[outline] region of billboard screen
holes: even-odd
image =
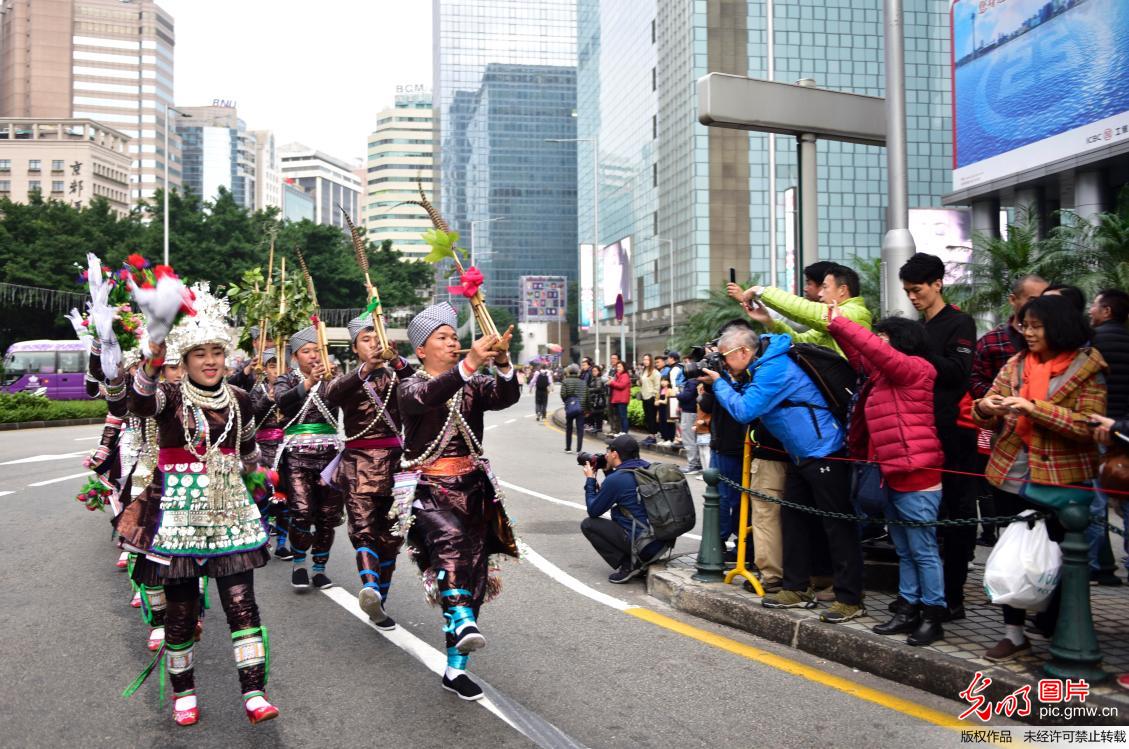
[[[1124,0],[953,0],[951,8],[954,153],[953,189],[960,190],[1028,170],[1129,138],[1129,3]]]
[[[520,276],[520,292],[521,304],[519,322],[556,322],[565,320],[567,297],[567,279],[563,276]]]
[[[601,295],[603,306],[607,308],[614,308],[618,294],[622,294],[624,303],[631,303],[633,294],[633,280],[631,259],[632,243],[630,236],[603,247],[602,256],[602,274]]]
[[[908,227],[913,237],[917,252],[927,253],[939,257],[945,263],[946,271],[944,283],[950,285],[960,283],[965,277],[972,250],[971,213],[966,209],[927,209],[910,209]]]

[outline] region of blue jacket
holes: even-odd
[[[746,424],[758,419],[777,437],[793,460],[824,457],[841,449],[845,441],[845,432],[827,408],[826,400],[807,374],[787,355],[793,341],[787,334],[761,335],[768,342],[763,354],[749,365],[750,382],[735,384],[726,372],[714,383],[713,390],[718,401],[737,421]],[[802,405],[784,406],[783,401],[818,406],[810,409]]]

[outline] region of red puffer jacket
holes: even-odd
[[[926,359],[899,352],[870,331],[841,316],[833,321],[828,330],[843,350],[851,364],[868,375],[868,381],[859,396],[848,432],[848,445],[853,458],[876,460],[887,483],[896,491],[920,491],[940,483],[943,456],[935,425],[933,392],[936,370]]]

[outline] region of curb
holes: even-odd
[[[668,448],[655,445],[640,445],[641,452],[642,451],[678,457],[683,456],[685,450],[681,447],[674,447]],[[554,426],[562,430],[566,429],[566,422],[563,408],[559,408],[551,412],[550,418]],[[609,444],[612,438],[603,432],[595,434],[589,432],[585,432],[585,440],[596,439],[601,441],[605,444]],[[640,434],[636,432],[631,435],[641,440]]]
[[[46,421],[12,422],[8,423],[0,423],[0,431],[8,431],[56,427],[60,427],[103,424],[105,421],[105,417],[95,418],[65,419]]]
[[[908,647],[901,640],[822,623],[812,616],[786,610],[765,609],[737,588],[720,583],[702,583],[691,580],[692,569],[682,570],[656,565],[647,574],[647,594],[678,610],[716,623],[726,625],[821,658],[944,697],[959,701],[959,693],[968,688],[978,670],[993,682],[981,692],[993,704],[1025,686],[1031,687],[1032,716],[1015,720],[1038,725],[1062,725],[1061,718],[1057,724],[1039,720],[1035,686],[1018,674],[1002,667],[982,666],[934,650]],[[1126,711],[1126,702],[1091,692],[1085,704]],[[1116,725],[1123,721],[1088,716],[1088,725]],[[969,729],[980,726],[970,721]]]

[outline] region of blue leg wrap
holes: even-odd
[[[316,573],[325,571],[327,561],[329,557],[329,553],[316,553],[311,555],[313,560],[312,571]]]
[[[464,624],[476,624],[474,614],[471,608],[467,606],[455,606],[443,613],[448,622],[443,631],[450,634],[454,634],[458,628]]]
[[[460,653],[456,647],[449,647],[447,650],[447,665],[452,668],[465,670],[470,656]]]

